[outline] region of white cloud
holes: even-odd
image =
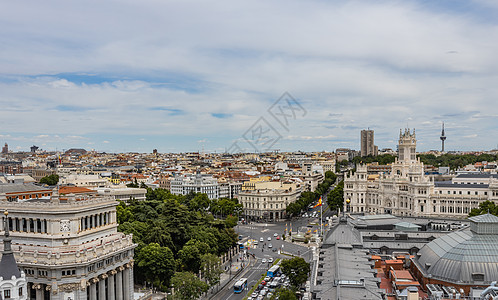
[[[77,144],[97,135],[97,140],[110,140],[116,135],[132,135],[135,139],[147,135],[169,138],[148,138],[144,147],[157,143],[180,149],[198,148],[198,141],[208,137],[213,148],[222,148],[241,135],[261,116],[269,117],[266,110],[285,91],[291,92],[309,112],[306,118],[294,121],[288,132],[275,123],[275,127],[293,149],[308,147],[307,141],[327,141],[326,148],[349,143],[349,147],[358,147],[360,128],[374,128],[379,147],[394,147],[391,141],[408,120],[429,149],[437,147],[441,121],[447,121],[449,146],[461,148],[493,148],[492,141],[496,140],[497,112],[495,102],[498,61],[494,58],[498,52],[496,20],[479,15],[479,10],[462,13],[423,2],[310,1],[305,5],[298,1],[251,2],[217,1],[151,1],[100,2],[87,5],[80,3],[7,3],[0,13],[2,24],[0,56],[10,58],[0,61],[1,112],[3,139],[26,144],[40,142]],[[487,0],[477,0],[472,5],[492,15],[498,8]],[[450,140],[480,132],[472,144],[463,140],[451,145]],[[214,118],[213,114],[229,114],[230,118]],[[188,143],[174,137],[192,137]],[[114,146],[125,148],[122,142],[112,141]]]

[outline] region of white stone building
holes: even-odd
[[[497,174],[459,175],[450,182],[435,182],[433,176],[424,174],[424,164],[416,159],[416,140],[415,131],[406,130],[400,133],[399,142],[399,152],[397,160],[391,166],[391,172],[375,175],[367,175],[367,165],[358,165],[355,173],[346,174],[344,181],[344,199],[351,199],[349,211],[353,213],[388,214],[403,216],[411,216],[465,218],[472,208],[476,208],[485,200],[498,201],[498,179]]]
[[[192,192],[197,193],[206,193],[209,199],[219,199],[219,185],[217,179],[212,177],[211,175],[196,173],[198,174],[191,174],[179,175],[175,176],[173,180],[171,180],[171,193],[179,195],[186,195]]]
[[[244,211],[244,215],[249,219],[255,219],[276,220],[285,218],[287,205],[297,200],[301,194],[302,190],[302,185],[295,183],[271,182],[256,182],[254,190],[244,190],[239,193],[238,200],[242,204]]]
[[[106,299],[129,300],[133,299],[133,256],[136,245],[132,241],[132,236],[117,232],[116,201],[109,197],[95,197],[67,195],[67,197],[60,197],[54,189],[54,195],[49,199],[34,199],[23,202],[8,202],[5,195],[0,195],[0,207],[9,211],[8,217],[2,217],[7,222],[12,238],[12,249],[18,264],[26,275],[28,283],[28,298],[38,300],[88,300],[102,300]],[[0,232],[5,229],[2,221]]]

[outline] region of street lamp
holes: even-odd
[[[352,201],[349,199],[350,198],[346,199],[346,207],[344,207],[343,205],[343,217],[345,217],[345,214],[346,208],[347,206],[348,212],[349,210],[349,203]]]

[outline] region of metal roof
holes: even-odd
[[[417,261],[418,265],[427,274],[431,274],[432,278],[455,283],[467,283],[474,284],[473,273],[480,273],[484,274],[484,282],[489,283],[496,280],[498,277],[498,234],[478,234],[468,229],[450,233],[429,243],[419,251],[420,257]]]
[[[498,217],[494,215],[487,213],[488,214],[477,215],[479,216],[470,217],[469,220],[480,223],[498,223]]]
[[[317,281],[320,283],[313,287],[313,292],[316,296],[316,299],[325,300],[346,300],[369,299],[383,299],[382,295],[385,291],[378,287],[378,278],[376,278],[376,271],[373,267],[373,262],[369,261],[369,257],[366,250],[347,247],[341,247],[337,245],[324,249],[320,259],[324,260],[319,262]]]
[[[476,184],[472,183],[472,184],[461,183],[457,183],[439,182],[434,182],[435,187],[439,187],[456,188],[463,188],[461,189],[468,188],[488,188],[489,186],[489,184]]]
[[[360,234],[358,230],[352,226],[346,223],[341,222],[328,232],[324,240],[323,244],[327,245],[340,244],[358,245],[362,245],[362,239]]]
[[[41,187],[31,183],[27,183],[25,184],[0,184],[0,193],[16,193],[25,192],[44,191],[51,191],[51,188]]]
[[[460,174],[455,177],[457,178],[498,178],[498,174],[492,174],[478,173],[476,174]]]

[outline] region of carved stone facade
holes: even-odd
[[[476,208],[485,200],[498,201],[498,176],[489,174],[461,175],[457,176],[450,182],[435,182],[433,176],[424,174],[424,164],[416,158],[416,138],[415,131],[406,130],[400,133],[398,148],[399,152],[398,157],[391,167],[390,172],[382,173],[375,175],[368,174],[366,165],[358,165],[355,173],[346,174],[344,181],[344,199],[350,199],[349,212],[354,213],[377,214],[391,214],[401,216],[416,216],[446,218],[466,218],[472,208]]]
[[[69,195],[61,199],[55,190],[50,201],[37,200],[22,202],[9,202],[0,194],[0,204],[10,212],[7,221],[13,241],[12,248],[19,266],[27,276],[29,299],[77,300],[112,299],[129,300],[133,299],[133,256],[136,245],[132,241],[132,236],[117,232],[116,201],[109,197],[94,197]],[[4,231],[4,226],[0,225],[0,232]]]

